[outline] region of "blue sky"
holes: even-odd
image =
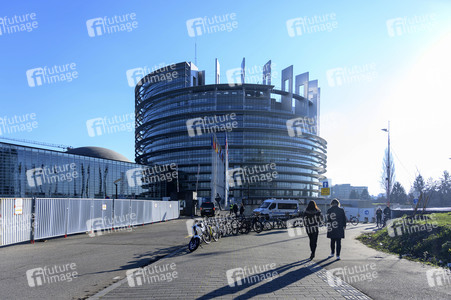
[[[35,113],[38,126],[31,131],[8,133],[3,129],[3,137],[33,140],[75,146],[98,146],[112,149],[134,160],[134,131],[89,136],[86,124],[88,120],[101,117],[123,116],[134,112],[134,89],[128,86],[126,70],[185,61],[194,61],[194,44],[197,43],[197,66],[206,72],[206,83],[214,83],[214,58],[220,61],[222,82],[226,82],[226,70],[239,67],[244,56],[248,67],[261,66],[271,59],[274,65],[274,84],[280,88],[280,70],[294,64],[294,74],[310,71],[310,79],[318,79],[321,90],[321,136],[328,141],[328,176],[334,183],[350,183],[354,185],[367,185],[371,194],[379,193],[382,158],[386,144],[386,134],[380,130],[390,120],[397,178],[408,191],[417,171],[425,177],[437,179],[443,171],[451,169],[451,153],[448,88],[451,67],[449,55],[451,48],[451,2],[433,1],[247,1],[197,2],[175,1],[47,1],[38,3],[34,1],[9,2],[2,5],[1,19],[35,13],[36,29],[8,34],[1,25],[0,46],[0,118],[9,118]],[[78,77],[70,82],[60,82],[32,87],[28,85],[26,70],[74,63]],[[219,16],[236,13],[237,28],[229,32],[219,32],[192,37],[188,35],[186,21],[194,18]],[[136,15],[137,29],[92,37],[88,35],[86,21],[93,18],[121,16],[132,13]],[[289,36],[287,21],[295,18],[335,14],[336,29]],[[346,77],[327,77],[336,68],[343,70],[358,70],[359,80],[350,83]],[[407,25],[399,27],[389,25],[394,18],[407,18]],[[397,31],[390,36],[390,28]]]

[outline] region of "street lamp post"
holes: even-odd
[[[391,205],[390,204],[390,194],[391,178],[390,173],[391,169],[390,156],[390,123],[388,120],[388,127],[385,129],[381,129],[384,131],[388,133],[388,145],[387,164],[387,179],[386,177],[387,185],[387,206]]]
[[[115,199],[118,199],[118,184],[121,180],[122,182],[122,178],[120,178],[114,181],[115,187],[115,195],[116,193],[115,197],[116,195]]]

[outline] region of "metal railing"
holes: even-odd
[[[21,199],[7,198],[0,198],[0,246],[61,236],[98,230],[121,228],[158,222],[179,218],[179,201],[136,200],[128,199],[103,199],[57,198],[53,199],[45,198],[25,198]]]

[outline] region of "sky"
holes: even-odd
[[[320,136],[327,140],[328,162],[326,176],[335,184],[349,183],[358,186],[368,186],[370,195],[383,192],[380,182],[384,152],[387,146],[387,133],[381,130],[390,122],[391,149],[394,156],[396,178],[408,191],[419,172],[425,178],[440,179],[444,170],[451,170],[450,110],[451,103],[447,88],[451,79],[451,2],[446,0],[414,1],[257,1],[152,1],[11,1],[3,3],[0,16],[0,137],[38,141],[75,147],[96,146],[112,149],[134,161],[134,129],[130,116],[134,111],[134,78],[127,77],[127,70],[139,68],[146,70],[181,61],[195,61],[195,43],[197,47],[197,66],[206,72],[206,84],[214,84],[214,62],[217,57],[221,65],[221,82],[227,82],[227,70],[238,68],[245,56],[247,74],[256,73],[270,59],[273,65],[273,83],[279,90],[281,70],[293,64],[295,75],[309,71],[310,79],[317,79],[321,88]],[[230,30],[198,34],[190,32],[189,20],[217,16],[230,25]],[[114,133],[88,131],[87,121],[103,117],[121,124],[123,131]],[[93,19],[106,17],[109,21],[119,23],[124,31],[97,33]],[[38,72],[58,73],[59,82],[43,81]],[[22,128],[13,132],[11,122]]]

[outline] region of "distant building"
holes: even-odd
[[[366,186],[352,186],[349,184],[338,184],[333,186],[331,191],[332,195],[333,198],[344,199],[350,199],[350,195],[352,191],[353,190],[354,190],[358,193],[359,197],[365,189],[368,191],[368,187]]]
[[[50,198],[116,198],[116,191],[119,199],[159,199],[170,194],[172,191],[176,191],[176,180],[170,182],[166,179],[158,181],[156,177],[143,175],[141,170],[147,170],[148,166],[140,165],[132,162],[122,155],[109,149],[98,147],[83,147],[71,149],[66,152],[57,151],[0,142],[0,197],[11,198],[29,197]],[[153,179],[151,183],[146,183],[145,178]]]

